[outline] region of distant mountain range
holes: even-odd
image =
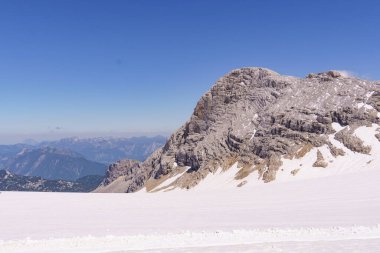
[[[40,177],[32,176],[27,176],[17,175],[10,172],[6,170],[0,170],[0,191],[32,191],[55,192],[89,192],[96,188],[103,179],[103,176],[95,175],[86,176],[79,179],[75,181],[55,180],[47,180]]]
[[[34,147],[26,144],[16,144],[14,145],[0,145],[0,169],[4,168],[8,162],[8,161],[14,157],[24,149],[31,148],[33,148]]]
[[[39,176],[45,179],[53,179],[74,180],[87,175],[103,175],[107,167],[105,164],[87,160],[80,154],[69,150],[59,149],[48,147],[44,147],[42,148],[25,148],[12,157],[7,158],[5,163],[3,163],[3,167],[10,171],[19,175],[30,176]]]
[[[85,139],[73,138],[69,138],[56,141],[38,143],[34,145],[26,144],[4,145],[0,145],[0,169],[4,169],[15,174],[25,176],[37,176],[49,180],[63,180],[74,181],[85,176],[92,175],[104,176],[108,164],[125,158],[141,160],[148,156],[165,143],[167,138],[160,136],[154,137],[113,138],[89,138]]]
[[[86,159],[105,164],[110,164],[122,159],[128,158],[129,159],[143,161],[157,149],[165,144],[168,138],[162,136],[148,137],[142,136],[144,137],[120,138],[88,138],[84,139],[76,138],[68,138],[55,141],[43,142],[37,145],[40,147],[52,147],[60,149],[72,150],[84,156]]]

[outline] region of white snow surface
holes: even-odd
[[[220,170],[206,177],[196,188],[189,190],[174,190],[167,192],[148,193],[141,191],[134,194],[2,192],[0,196],[0,253],[89,252],[93,253],[150,252],[324,252],[380,252],[380,143],[374,135],[380,126],[375,126],[358,128],[354,133],[368,145],[372,145],[371,155],[358,154],[347,149],[330,135],[330,139],[336,146],[344,149],[347,155],[335,158],[331,156],[327,147],[319,148],[329,165],[325,168],[315,168],[310,165],[315,162],[317,149],[313,149],[301,159],[297,160],[282,159],[284,163],[275,182],[265,184],[259,179],[256,171],[244,179],[248,182],[241,187],[236,187],[239,182],[233,178],[239,169],[236,164],[224,172]],[[289,172],[297,167],[301,170],[294,176]],[[343,129],[338,125],[333,125],[338,130]]]

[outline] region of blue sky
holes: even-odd
[[[191,1],[138,0],[122,1],[69,0],[41,1],[0,0],[0,117],[0,143],[15,142],[27,138],[45,139],[73,135],[126,135],[174,131],[187,120],[200,96],[209,89],[216,79],[233,69],[245,66],[261,66],[270,68],[282,74],[304,76],[308,73],[334,69],[351,71],[357,75],[370,79],[380,79],[380,1],[241,1],[213,1],[209,0]]]

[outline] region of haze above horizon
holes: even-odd
[[[39,140],[75,136],[127,136],[154,133],[170,133],[186,122],[200,96],[207,91],[216,80],[233,69],[248,66],[266,67],[282,74],[302,77],[311,72],[320,72],[332,69],[347,71],[367,79],[380,80],[380,52],[380,32],[380,1],[242,1],[143,1],[83,1],[64,0],[50,1],[2,0],[0,4],[0,71],[1,105],[0,144],[18,142],[24,139],[35,138]]]

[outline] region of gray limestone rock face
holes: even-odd
[[[264,182],[275,180],[277,172],[282,165],[281,156],[293,157],[301,147],[320,147],[327,144],[333,156],[344,155],[344,151],[333,146],[326,135],[336,133],[331,123],[338,123],[343,126],[353,126],[368,125],[379,122],[378,114],[380,97],[379,83],[346,76],[337,71],[331,71],[315,74],[310,74],[305,78],[283,76],[266,68],[243,68],[232,71],[215,82],[210,90],[200,98],[190,119],[170,137],[165,146],[154,153],[143,163],[136,165],[114,165],[127,168],[124,178],[126,192],[134,192],[142,188],[149,179],[157,180],[180,168],[186,167],[187,171],[178,181],[178,187],[185,188],[195,187],[209,172],[214,172],[219,168],[226,169],[236,162],[257,168]],[[337,134],[337,139],[350,149],[358,152],[367,153],[371,151],[351,134],[342,132]],[[371,105],[373,109],[357,106],[361,103]],[[112,177],[109,182],[116,178]]]
[[[110,165],[108,168],[106,172],[106,176],[102,183],[104,186],[108,185],[115,180],[121,176],[125,176],[131,173],[132,169],[135,168],[139,168],[141,162],[134,160],[120,160],[115,163]]]

